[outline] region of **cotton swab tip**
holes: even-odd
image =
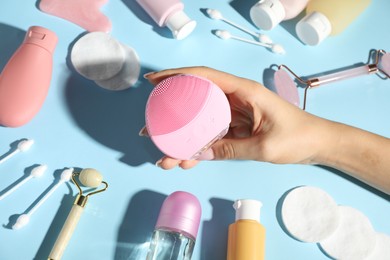
[[[12,227],[13,230],[17,230],[20,229],[29,223],[30,219],[30,216],[26,214],[23,214],[19,216],[16,222]]]
[[[206,13],[208,14],[210,18],[217,20],[219,20],[223,19],[223,17],[220,11],[213,9],[206,9]]]
[[[278,44],[273,44],[272,48],[271,46],[271,51],[274,53],[284,55],[286,52],[282,45]]]
[[[70,168],[68,169],[63,170],[62,174],[61,172],[61,181],[65,182],[70,180],[70,179],[72,175],[74,170],[73,168]]]
[[[259,34],[258,39],[260,42],[267,44],[272,44],[273,42],[271,38],[267,35],[263,34]]]
[[[30,139],[26,139],[28,140],[23,140],[18,144],[17,149],[23,152],[27,151],[33,144],[34,142],[34,140]]]
[[[48,166],[44,164],[38,166],[33,169],[32,168],[31,175],[31,176],[35,177],[35,178],[43,176],[44,172],[47,170]]]
[[[217,30],[216,32],[215,30],[215,35],[222,39],[227,40],[225,39],[230,39],[231,37],[231,36],[230,32],[229,32],[225,30]]]

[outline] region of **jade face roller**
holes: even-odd
[[[375,53],[375,62],[372,64],[366,64],[349,69],[342,70],[337,72],[305,80],[295,74],[291,69],[284,65],[279,65],[278,68],[274,75],[274,81],[277,94],[289,102],[298,106],[300,104],[297,87],[294,81],[289,74],[290,72],[298,82],[304,85],[305,89],[304,93],[303,110],[306,108],[306,103],[307,91],[308,89],[333,82],[363,75],[374,74],[378,74],[382,78],[390,78],[390,53],[387,53],[383,50],[377,50]]]
[[[83,211],[88,199],[90,196],[104,191],[108,188],[108,184],[102,180],[102,175],[96,170],[91,168],[82,169],[81,172],[73,172],[71,179],[78,189],[79,193],[76,198],[70,212],[54,245],[49,256],[48,260],[57,260],[61,258],[70,239],[74,231]],[[83,186],[93,188],[95,189],[86,195],[84,195],[82,190],[79,184],[76,180],[77,176],[79,181]],[[100,189],[96,189],[103,183],[104,187]]]

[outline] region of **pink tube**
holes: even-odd
[[[141,6],[160,27],[167,26],[172,32],[173,36],[177,39],[183,39],[189,35],[193,31],[196,26],[196,22],[190,19],[184,12],[184,4],[178,0],[136,0]]]

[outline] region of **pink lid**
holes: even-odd
[[[201,207],[200,203],[196,197],[190,193],[181,191],[177,191],[168,196],[163,203],[159,215],[156,225],[156,229],[159,228],[164,228],[175,231],[181,232],[183,231],[191,236],[196,239],[200,222],[201,214]]]
[[[300,104],[299,97],[297,87],[293,80],[285,70],[281,69],[280,69],[275,72],[274,77],[274,82],[277,94],[284,99],[290,103],[295,105],[299,107],[299,102]]]
[[[56,46],[58,39],[55,33],[43,27],[37,26],[31,26],[27,32],[24,41],[24,43],[33,44],[37,45],[45,49],[51,53],[53,53],[54,50]]]

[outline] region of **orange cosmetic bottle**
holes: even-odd
[[[228,243],[227,250],[227,260],[263,260],[265,256],[265,228],[260,222],[260,211],[262,204],[260,201],[248,199],[241,200],[237,200],[233,206],[236,211],[236,220],[234,224],[229,225]]]

